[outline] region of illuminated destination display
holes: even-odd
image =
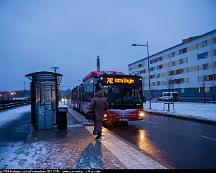
[[[130,78],[121,78],[107,77],[106,80],[106,84],[134,84],[135,80],[134,82],[134,79]]]

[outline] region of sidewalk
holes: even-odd
[[[167,104],[164,110],[164,102],[160,101],[151,103],[151,108],[153,109],[149,109],[149,101],[146,101],[143,105],[145,112],[146,112],[171,116],[182,118],[190,120],[199,121],[203,122],[216,124],[216,104],[212,103],[208,103],[204,104],[205,103],[184,102],[175,102],[174,105],[174,111],[173,109],[173,105],[170,105],[170,111],[166,110],[168,109]]]
[[[146,156],[140,152],[133,146],[127,143],[122,139],[121,139],[108,130],[103,127],[103,136],[101,140],[95,141],[95,136],[92,135],[93,126],[92,122],[85,119],[86,118],[69,108],[68,119],[68,128],[67,132],[62,132],[55,130],[33,130],[24,142],[4,143],[0,143],[0,169],[162,169],[166,168]]]

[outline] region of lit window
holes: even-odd
[[[182,83],[181,82],[181,79],[175,79],[175,83],[178,84]]]
[[[208,79],[211,81],[212,80],[214,80],[214,75],[212,74],[213,75],[208,75]]]

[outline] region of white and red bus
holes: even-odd
[[[104,122],[110,122],[127,121],[125,122],[136,120],[143,120],[144,116],[143,107],[142,82],[142,77],[135,75],[126,75],[120,72],[110,71],[93,71],[83,78],[83,83],[76,87],[72,91],[72,100],[73,108],[85,114],[89,118],[93,118],[90,108],[90,103],[96,92],[100,89],[103,91],[104,95],[107,100],[109,104],[109,108],[104,116]]]

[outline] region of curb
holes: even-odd
[[[216,125],[216,122],[214,121],[207,120],[203,119],[193,118],[194,117],[189,117],[182,115],[183,116],[176,114],[174,115],[166,112],[166,113],[154,111],[144,110],[144,112],[149,113],[151,113],[155,115],[164,116],[171,117],[173,118],[186,120],[200,123],[212,125]]]

